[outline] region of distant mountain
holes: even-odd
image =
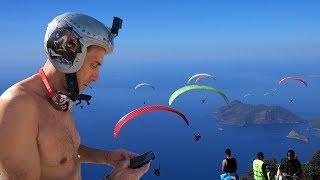
[[[320,130],[320,119],[316,119],[318,120],[313,120],[309,122],[309,124],[312,129],[316,129]]]
[[[305,142],[309,142],[309,138],[306,136],[302,134],[297,132],[298,131],[293,130],[291,131],[290,132],[287,136],[289,138],[297,139]]]
[[[249,124],[292,124],[305,122],[302,118],[291,112],[279,106],[268,106],[260,104],[256,105],[245,104],[237,100],[230,102],[229,105],[218,108],[216,112],[216,115],[219,121],[224,124],[243,126]]]

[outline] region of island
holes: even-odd
[[[291,138],[299,140],[306,142],[309,142],[309,138],[306,136],[302,134],[297,132],[298,131],[292,130],[291,130],[289,134],[286,136],[289,138]]]
[[[235,100],[226,105],[219,108],[214,112],[217,118],[217,121],[223,124],[242,126],[253,124],[257,125],[274,124],[292,124],[303,123],[304,119],[284,108],[279,106],[267,106],[262,104],[254,105],[242,103],[241,101]]]
[[[309,123],[311,129],[320,130],[320,119],[316,119],[311,121]]]

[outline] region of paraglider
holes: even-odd
[[[273,88],[273,89],[270,90],[275,93],[277,90],[277,88]]]
[[[177,110],[173,108],[165,106],[159,105],[154,105],[150,106],[146,106],[138,108],[128,113],[121,118],[115,125],[113,134],[114,138],[117,138],[120,132],[121,128],[125,126],[127,123],[131,121],[135,118],[139,116],[148,112],[159,111],[167,111],[172,112],[178,115],[183,121],[187,126],[189,126],[189,122],[185,115]]]
[[[141,83],[137,85],[136,85],[134,89],[136,90],[143,87],[150,88],[153,90],[155,90],[155,87],[152,85],[148,83]],[[143,102],[144,106],[146,103],[145,99]]]
[[[160,164],[158,168],[154,168],[154,175],[159,176],[160,176]]]
[[[195,82],[196,85],[201,79],[206,78],[210,78],[214,80],[216,80],[216,78],[209,74],[203,73],[199,73],[201,74],[196,74],[189,78],[188,83],[187,81],[188,85],[193,79],[196,79]]]
[[[194,135],[194,139],[195,141],[199,141],[201,137],[200,133],[195,133]]]
[[[275,94],[271,93],[267,92],[268,93],[264,93],[264,96],[273,96]]]
[[[136,90],[137,89],[141,87],[149,87],[153,89],[154,91],[155,89],[156,88],[152,85],[148,83],[139,83],[141,84],[136,85],[134,89]]]
[[[292,76],[290,77],[285,77],[281,79],[278,83],[280,85],[291,80],[293,80],[303,83],[307,88],[308,85],[305,80],[301,79],[303,78],[297,77]]]
[[[173,93],[171,95],[169,99],[169,105],[171,105],[177,97],[186,92],[193,90],[206,90],[214,92],[218,94],[223,97],[224,100],[228,105],[229,101],[227,97],[222,91],[210,86],[206,86],[192,85],[188,85],[181,88],[180,88]]]
[[[250,93],[246,93],[243,97],[245,98],[250,96],[254,96]]]

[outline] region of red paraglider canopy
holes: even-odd
[[[306,81],[299,77],[285,77],[279,81],[279,85],[286,82],[290,80],[293,80],[300,81],[302,84],[303,82],[306,87],[309,85],[306,83]]]
[[[119,134],[122,127],[135,118],[145,113],[155,111],[169,111],[178,114],[189,127],[189,122],[185,115],[182,113],[178,111],[173,108],[165,106],[159,105],[153,105],[151,106],[146,106],[138,108],[130,112],[121,118],[117,123],[114,128],[114,130],[113,134],[114,138],[117,138]]]

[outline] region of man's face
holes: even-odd
[[[100,67],[103,63],[104,59],[104,56],[106,52],[104,48],[97,46],[90,46],[88,49],[83,65],[77,73],[78,84],[79,88],[80,91],[84,90],[88,87],[91,82],[100,80],[99,79]]]

